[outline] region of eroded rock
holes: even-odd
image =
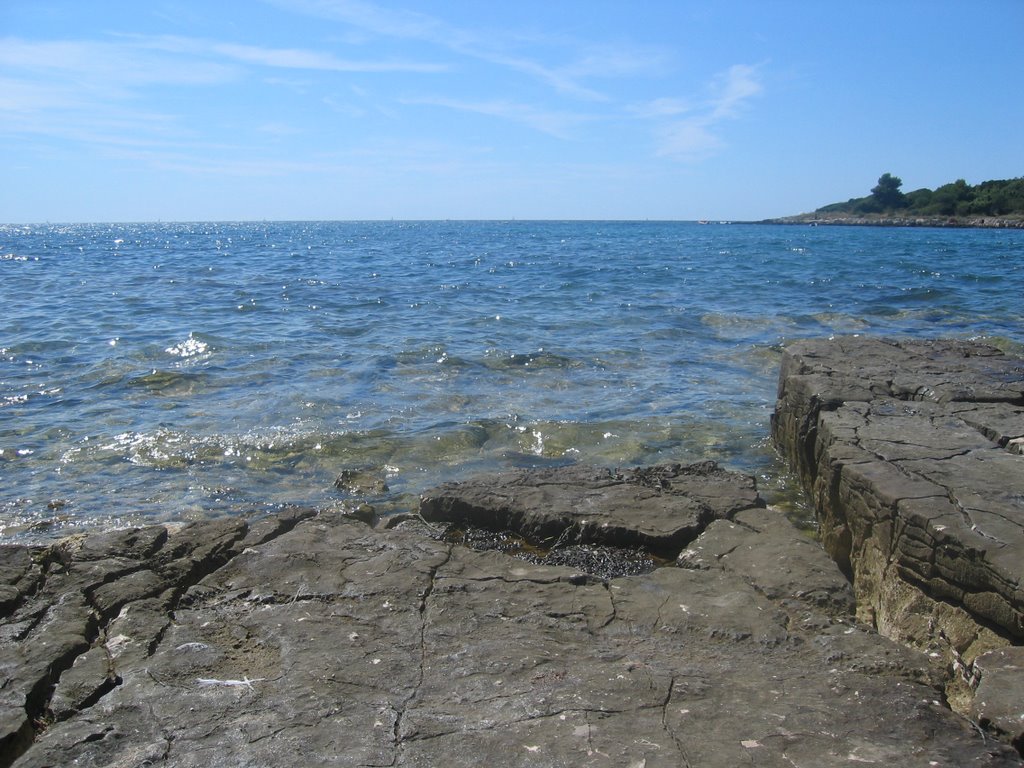
[[[421,497],[420,513],[426,521],[472,525],[493,530],[511,529],[539,544],[550,547],[560,543],[599,544],[640,547],[673,557],[714,519],[728,518],[743,510],[763,506],[752,479],[722,470],[713,461],[684,466],[679,464],[618,470],[586,466],[573,466],[516,471],[464,482],[443,485]]]
[[[850,588],[826,554],[778,513],[753,503],[706,502],[722,514],[709,516],[681,556],[684,567],[664,567],[643,575],[602,579],[573,568],[526,561],[498,551],[478,551],[412,531],[373,529],[343,515],[297,518],[287,525],[248,528],[227,548],[210,547],[224,559],[191,586],[144,598],[136,584],[115,618],[104,624],[103,612],[87,604],[96,625],[92,645],[63,666],[54,697],[43,696],[50,717],[11,758],[19,768],[57,764],[202,766],[215,765],[512,766],[835,766],[861,762],[907,766],[1021,765],[1014,750],[989,740],[942,704],[941,678],[928,658],[853,622]],[[686,471],[672,471],[672,494],[633,493],[664,511],[669,497],[686,517],[697,499],[720,498],[729,481],[747,499],[747,478],[693,471],[693,494],[682,493]],[[161,566],[161,551],[181,552],[172,533],[144,564],[151,573],[196,574],[193,568]],[[630,525],[617,479],[608,497],[622,527]],[[586,473],[575,505],[602,506]],[[99,552],[92,562],[117,563],[106,572],[131,575],[113,552]],[[642,505],[632,511],[646,537],[651,527]],[[560,482],[559,498],[571,508],[569,483]],[[530,531],[546,525],[530,517]]]
[[[824,546],[853,580],[860,616],[884,633],[941,658],[949,674],[948,697],[960,711],[971,712],[976,660],[989,651],[1024,641],[1024,458],[1016,449],[1024,432],[1024,361],[981,343],[958,341],[899,341],[857,337],[796,342],[787,349],[780,374],[779,398],[773,420],[773,436],[815,502]]]
[[[48,547],[0,547],[1,576],[14,590],[5,604],[6,610],[0,626],[0,765],[8,765],[56,720],[72,718],[82,709],[88,710],[122,683],[123,658],[146,659],[167,626],[179,596],[192,584],[229,561],[248,542],[264,541],[265,522],[252,531],[242,520],[219,520],[192,524],[171,535],[165,527],[159,526],[74,537]],[[313,512],[307,510],[285,513],[272,523],[270,530],[282,533]],[[134,620],[148,608],[151,614],[148,622]],[[126,646],[134,646],[134,651],[125,655]]]

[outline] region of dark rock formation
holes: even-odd
[[[992,741],[942,704],[941,676],[928,659],[852,622],[851,588],[825,553],[778,513],[751,502],[751,482],[706,466],[614,474],[582,469],[576,495],[562,473],[553,518],[565,522],[568,509],[588,508],[587,516],[627,530],[631,517],[642,522],[630,536],[643,541],[676,504],[680,519],[703,519],[677,563],[643,575],[603,580],[576,569],[545,565],[436,540],[414,530],[376,530],[343,515],[309,517],[305,511],[248,526],[239,521],[201,522],[174,533],[159,527],[87,537],[47,549],[3,548],[5,598],[2,717],[4,765],[167,766],[345,765],[352,766],[826,766],[868,762],[899,766],[1021,765],[1014,750]],[[477,483],[462,501],[455,486],[432,495],[487,522]],[[519,475],[514,494],[549,494],[550,474]],[[508,477],[499,479],[492,525],[508,526]],[[539,512],[528,527],[544,533],[552,529]],[[666,483],[621,482],[621,478],[663,478]],[[595,492],[593,478],[603,476],[607,495]],[[695,513],[696,500],[721,514]],[[630,513],[623,488],[633,493]]]
[[[1024,706],[1017,702],[1009,713],[995,713],[991,697],[983,715],[972,703],[976,686],[991,690],[998,684],[985,677],[998,674],[1004,686],[1012,675],[1014,690],[1024,691],[1024,668],[995,662],[991,651],[1024,642],[1024,429],[1024,361],[985,344],[959,341],[897,341],[857,337],[795,342],[786,351],[780,377],[779,397],[773,421],[773,436],[815,502],[825,547],[853,580],[860,619],[873,623],[882,633],[939,657],[949,672],[948,694],[955,707],[1012,731],[1008,723],[1016,717],[1016,739],[1024,730]]]
[[[764,505],[751,480],[720,469],[712,461],[685,466],[679,464],[614,471],[602,468],[575,466],[520,471],[443,486],[422,496],[421,512],[425,520],[512,530],[548,546],[557,542],[592,543],[640,547],[673,557],[714,519],[730,517],[741,510]]]

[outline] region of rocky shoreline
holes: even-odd
[[[0,546],[0,766],[258,765],[461,766],[832,766],[861,762],[910,766],[1019,766],[1024,726],[1021,583],[1024,511],[1024,362],[981,344],[853,339],[795,343],[785,356],[772,434],[817,504],[824,547],[760,498],[753,480],[708,463],[615,470],[581,466],[518,471],[442,486],[423,495],[419,509],[375,521],[364,504],[356,517],[300,509],[251,523],[229,519],[90,534],[47,546]]]
[[[810,213],[793,216],[769,219],[759,222],[765,224],[825,226],[864,226],[909,227],[974,228],[1024,229],[1024,219],[1019,216],[973,216],[969,217],[947,216],[897,216],[877,214],[868,214],[857,216],[842,214]]]

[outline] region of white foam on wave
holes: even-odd
[[[165,352],[174,356],[182,358],[192,358],[209,354],[210,350],[209,344],[197,338],[191,332],[187,339],[175,345],[165,348]]]

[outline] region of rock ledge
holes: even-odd
[[[860,618],[888,636],[939,658],[948,674],[947,694],[954,707],[1018,741],[1024,731],[1024,700],[1001,712],[996,697],[982,694],[1013,679],[1016,691],[1024,690],[1024,667],[1009,662],[1009,647],[1024,643],[1024,361],[983,343],[950,340],[918,341],[847,337],[795,342],[785,352],[772,428],[774,439],[814,501],[826,549],[853,580]]]

